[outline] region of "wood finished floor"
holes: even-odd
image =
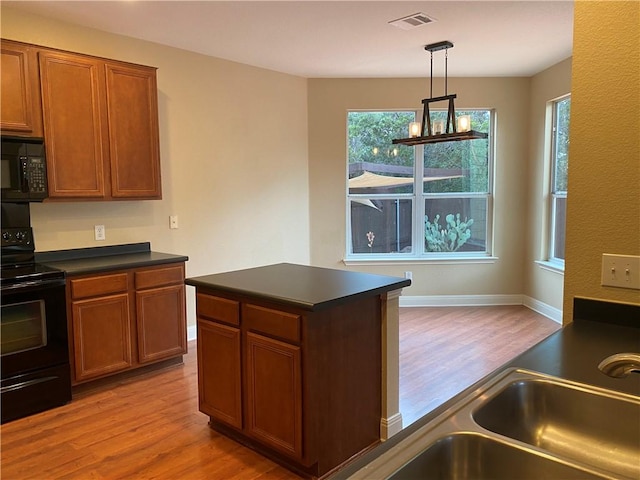
[[[197,379],[195,342],[191,342],[184,364],[75,394],[72,402],[64,406],[3,425],[0,429],[1,445],[0,475],[3,480],[86,479],[192,479],[279,480],[298,479],[296,475],[208,428],[207,417],[197,411]],[[521,306],[509,307],[455,307],[402,308],[400,327],[400,368],[401,410],[406,426],[483,376],[559,328],[558,324]]]
[[[400,318],[400,407],[405,427],[420,418],[480,379],[560,328],[559,324],[523,306],[500,306],[496,307],[426,307],[402,308]]]

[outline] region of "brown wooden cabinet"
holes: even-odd
[[[70,356],[72,367],[73,383],[78,384],[174,357],[179,357],[187,352],[186,339],[186,320],[184,283],[184,263],[68,277],[69,321],[69,330],[72,334],[70,344]]]
[[[158,116],[156,76],[156,68],[131,65],[105,61],[107,104],[107,118],[109,137],[109,148],[111,195],[114,198],[130,199],[135,198],[161,198],[161,185],[159,151]]]
[[[276,451],[299,460],[303,461],[302,438],[302,390],[300,332],[300,319],[299,315],[209,295],[197,294],[198,333],[199,393],[200,410],[220,422],[239,430]],[[239,317],[242,310],[242,323]]]
[[[0,130],[7,135],[42,137],[42,110],[38,76],[38,65],[36,48],[26,44],[2,39],[1,44],[0,79]]]
[[[380,303],[376,296],[317,312],[283,305],[258,298],[198,287],[196,297],[198,336],[198,377],[200,410],[211,417],[211,426],[254,447],[261,452],[303,474],[315,476],[324,474],[357,453],[379,441],[381,406],[381,360]]]
[[[183,266],[172,266],[139,270],[134,271],[136,306],[138,362],[143,363],[148,363],[183,354],[187,352],[186,339],[186,332],[184,270]]]
[[[241,344],[240,329],[198,318],[198,340],[197,344],[198,354],[198,362],[199,408],[202,412],[219,421],[238,429],[242,429],[241,364]]]
[[[208,295],[197,294],[197,339],[199,402],[199,410],[218,421],[238,429],[243,428],[242,408],[241,339],[239,309],[239,302]]]
[[[106,197],[105,176],[108,172],[104,166],[108,154],[106,139],[108,133],[103,119],[104,103],[104,88],[101,79],[101,62],[97,59],[67,53],[51,51],[40,51],[39,56],[44,118],[44,127],[48,170],[49,194],[51,198],[75,197],[100,199]]]
[[[298,459],[302,459],[302,405],[301,348],[252,332],[246,332],[245,337],[246,354],[245,361],[246,403],[247,407],[246,430],[249,435],[267,445],[283,453]]]
[[[49,172],[49,197],[54,198],[119,199],[148,199],[161,198],[156,72],[155,68],[124,63],[72,53],[41,49],[39,55],[45,134]]]
[[[65,200],[97,200],[162,199],[161,184],[156,68],[85,55],[2,39],[2,93],[1,126],[3,134],[45,137],[50,199]]]
[[[131,321],[128,288],[128,275],[124,273],[114,273],[68,280],[72,299],[71,308],[73,348],[72,363],[74,381],[79,382],[114,373],[131,368],[133,364],[131,345]]]

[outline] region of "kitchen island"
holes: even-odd
[[[397,360],[398,298],[400,290],[411,283],[406,279],[285,263],[187,279],[186,284],[196,287],[198,341],[199,409],[210,417],[211,427],[251,447],[303,475],[313,477],[323,476],[354,456],[378,444],[388,433],[388,425],[399,417]],[[387,356],[394,363],[387,365]]]

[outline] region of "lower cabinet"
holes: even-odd
[[[150,289],[142,291],[136,291],[136,311],[138,362],[143,363],[150,363],[170,357],[186,353],[186,320],[184,315],[185,307],[185,294],[183,285],[175,285],[166,287]]]
[[[292,345],[250,332],[246,332],[246,369],[247,433],[261,442],[295,458],[302,458],[302,407],[301,350],[299,346]]]
[[[321,476],[363,450],[379,442],[381,410],[381,337],[380,305],[375,297],[352,305],[343,305],[317,312],[300,310],[267,302],[261,299],[198,288],[196,292],[199,410],[210,417],[212,427],[248,445],[297,472],[309,476]]]
[[[233,327],[203,320],[198,320],[198,369],[199,405],[200,411],[219,421],[238,429],[242,429],[241,366],[240,329]]]
[[[72,365],[72,382],[77,384],[182,355],[187,352],[186,333],[186,318],[184,280],[184,263],[69,277],[67,291],[69,307],[69,331],[73,332],[70,341],[70,357]]]
[[[73,310],[74,376],[77,381],[98,377],[128,369],[133,366],[131,343],[131,336],[128,293],[124,293],[79,301],[73,303]]]

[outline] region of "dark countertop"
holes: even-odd
[[[75,275],[133,268],[188,261],[188,256],[170,254],[151,251],[149,242],[131,244],[63,250],[43,252],[36,252],[35,257],[36,262],[65,271],[67,275]]]
[[[329,477],[331,480],[346,479],[392,447],[446,411],[496,373],[509,368],[521,368],[535,371],[590,385],[640,396],[640,374],[633,373],[625,378],[612,378],[599,371],[597,367],[602,360],[612,354],[627,352],[640,352],[640,305],[632,305],[577,298],[574,302],[574,321],[532,347],[440,406],[383,443]]]
[[[192,286],[212,289],[225,292],[251,296],[309,310],[315,310],[345,302],[360,296],[369,296],[403,288],[411,284],[410,280],[402,278],[285,263],[192,278],[188,278],[185,283]]]

